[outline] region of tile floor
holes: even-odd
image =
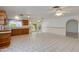
[[[58,34],[57,33],[53,33],[54,31],[51,32],[51,31],[47,32],[43,32],[35,33],[28,35],[13,36],[11,40],[11,44],[8,48],[2,49],[0,49],[1,52],[78,52],[79,50],[79,39],[69,38],[64,35]],[[61,31],[57,32],[59,33]]]

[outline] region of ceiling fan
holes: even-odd
[[[55,13],[56,16],[61,16],[65,14],[66,13],[70,13],[68,12],[63,8],[66,8],[66,6],[53,6],[55,7],[51,7],[52,13]]]

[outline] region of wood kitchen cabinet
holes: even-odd
[[[4,48],[9,46],[10,45],[11,37],[11,32],[7,30],[8,31],[4,31],[0,32],[0,48]]]
[[[25,26],[23,25],[28,25],[29,24],[29,20],[22,20],[22,25]]]
[[[7,21],[7,16],[6,11],[2,10],[0,10],[0,25],[6,25],[8,20]]]
[[[15,29],[12,29],[12,36],[18,35],[29,34],[29,28],[19,28]]]

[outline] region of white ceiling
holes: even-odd
[[[57,16],[55,16],[55,12],[54,14],[55,9],[51,9],[52,6],[0,6],[0,9],[2,9],[6,10],[8,17],[13,17],[20,14],[28,14],[32,17],[31,18],[41,17],[47,19],[53,18],[57,18]],[[63,6],[63,10],[67,12],[68,13],[63,14],[65,15],[60,17],[65,17],[69,16],[78,15],[79,13],[79,6]]]

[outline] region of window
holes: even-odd
[[[9,27],[13,28],[18,27],[22,27],[22,22],[21,21],[11,20],[10,19],[8,26],[9,24]]]

